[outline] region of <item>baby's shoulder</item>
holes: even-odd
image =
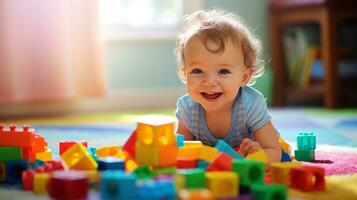
[[[197,106],[197,103],[193,101],[192,97],[187,94],[186,94],[182,96],[178,99],[177,103],[177,107],[180,108],[185,108],[190,110],[196,106]]]
[[[248,86],[244,87],[242,87],[241,90],[240,99],[240,103],[242,103],[246,105],[249,105],[253,103],[253,102],[260,101],[264,101],[264,97],[262,93],[256,89],[252,87]]]

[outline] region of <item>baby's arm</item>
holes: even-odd
[[[184,135],[184,139],[187,140],[193,140],[195,139],[193,135],[189,130],[183,123],[179,121],[178,124],[178,126],[176,132],[180,134]]]
[[[263,149],[265,152],[268,158],[269,162],[280,162],[281,160],[281,148],[279,142],[279,138],[278,134],[276,130],[273,126],[271,122],[269,122],[258,129],[253,133],[254,135],[255,141],[250,140],[248,139],[244,139],[241,144],[240,149],[240,153],[244,156],[245,156],[250,153],[252,153],[259,150],[259,149]]]

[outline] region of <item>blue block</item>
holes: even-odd
[[[180,134],[177,133],[176,136],[177,147],[185,146],[184,145],[184,135]]]
[[[229,155],[235,159],[241,160],[242,159],[243,159],[234,149],[223,140],[218,140],[215,146],[215,148],[219,150],[221,152],[225,153]]]
[[[309,132],[303,132],[298,134],[296,140],[297,138],[297,148],[300,150],[312,150],[316,149],[316,137],[313,132],[307,133]]]
[[[99,171],[110,170],[125,170],[125,161],[116,157],[107,157],[103,158],[98,158],[97,162],[98,164],[98,169]]]
[[[7,161],[5,164],[6,165],[5,168],[6,173],[5,182],[12,183],[21,183],[22,179],[22,172],[30,168],[30,163],[26,160],[15,160],[11,161]]]
[[[140,184],[139,183],[138,192],[138,198],[142,200],[163,200],[161,199],[170,200],[175,200],[176,198],[176,191],[174,182],[171,180],[160,180],[158,181],[145,181]]]
[[[133,174],[128,174],[123,171],[104,171],[102,174],[100,183],[101,199],[112,200],[120,200],[133,199],[137,199],[137,195],[136,182],[137,177]]]
[[[36,169],[37,167],[44,166],[45,162],[41,160],[35,160],[35,162],[33,163],[31,163],[31,167],[32,169]]]
[[[197,161],[197,168],[199,168],[206,169],[207,167],[210,163],[210,162],[202,160],[198,160],[200,161]]]

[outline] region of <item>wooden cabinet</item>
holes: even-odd
[[[340,24],[345,20],[357,20],[357,1],[349,0],[271,0],[269,6],[270,36],[272,44],[272,60],[274,80],[274,105],[278,106],[282,106],[286,105],[286,96],[322,96],[325,107],[331,108],[340,107],[340,102],[339,96],[340,92],[340,85],[337,66],[338,60],[337,30]],[[305,23],[314,23],[318,24],[320,32],[319,32],[321,44],[321,55],[324,68],[324,76],[321,84],[311,84],[304,89],[291,87],[286,79],[287,71],[286,65],[284,62],[284,54],[282,42],[282,32],[284,26]]]

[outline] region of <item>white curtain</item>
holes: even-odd
[[[74,99],[89,96],[100,96],[106,93],[105,71],[102,59],[98,27],[97,0],[0,0],[0,103]]]

